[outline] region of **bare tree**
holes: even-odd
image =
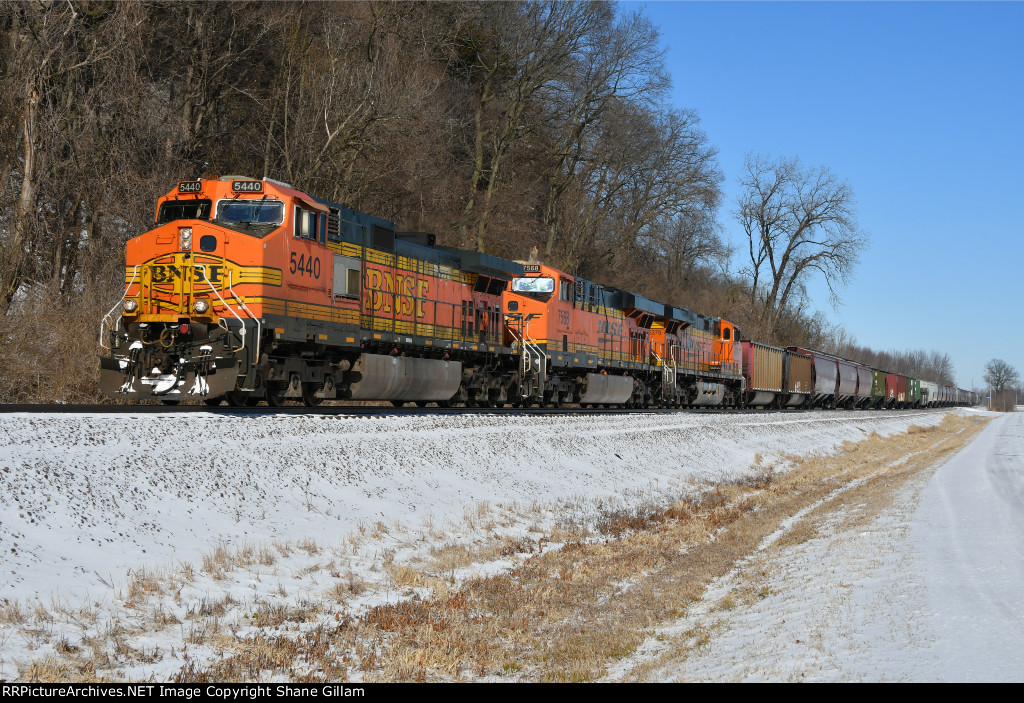
[[[589,33],[598,26],[606,10],[600,3],[575,3],[551,0],[544,2],[517,2],[481,3],[479,19],[463,37],[465,51],[471,58],[466,62],[467,72],[475,78],[476,88],[474,118],[473,171],[459,226],[461,238],[468,244],[471,238],[477,251],[484,251],[493,203],[513,147],[540,128],[547,118],[538,103],[567,79],[569,69],[577,62],[573,57],[583,50]],[[469,234],[471,222],[476,230],[474,236]]]
[[[9,142],[1,152],[4,196],[0,203],[0,219],[7,225],[0,234],[0,312],[7,312],[16,293],[21,301],[29,287],[52,285],[69,301],[82,265],[83,243],[94,240],[109,191],[105,177],[115,174],[125,181],[125,161],[114,161],[115,143],[134,128],[135,114],[127,104],[134,96],[140,29],[146,22],[142,4],[11,3],[0,6],[0,65],[4,69],[0,76],[0,111],[5,115]]]
[[[46,121],[49,114],[70,112],[71,107],[58,89],[84,67],[102,58],[105,49],[95,44],[82,52],[79,42],[84,23],[82,14],[73,6],[55,3],[13,3],[0,7],[0,25],[3,31],[3,72],[0,90],[5,96],[4,113],[14,126],[9,132],[18,146],[8,149],[9,164],[4,167],[5,174],[14,174],[21,184],[9,223],[9,233],[0,243],[0,312],[6,312],[16,291],[32,273],[33,262],[44,235],[44,229],[40,222],[39,189],[46,179],[44,153],[48,133]]]
[[[1020,379],[1018,371],[1003,359],[993,359],[986,365],[984,379],[991,391],[992,409],[1001,409],[1005,411],[1013,408],[1015,399],[1009,391],[1019,385]]]
[[[665,277],[672,284],[686,286],[697,267],[723,265],[732,252],[719,235],[719,226],[714,216],[714,211],[703,209],[692,209],[658,223],[651,231],[649,238],[654,248],[660,255],[665,271]]]
[[[830,343],[820,347],[824,350],[857,361],[878,369],[944,385],[955,385],[955,372],[951,357],[947,353],[919,349],[877,351],[868,347],[859,346],[841,326],[832,331]]]
[[[798,159],[776,159],[751,154],[745,160],[745,171],[739,182],[745,191],[740,196],[737,216],[748,238],[749,254],[750,295],[752,302],[758,304],[769,331],[774,330],[782,314],[800,293],[802,285],[815,273],[823,276],[832,294],[832,303],[838,303],[837,286],[848,281],[868,240],[857,224],[852,190],[845,181],[839,181],[826,167],[804,169]]]
[[[621,102],[654,108],[669,86],[669,78],[664,68],[663,53],[659,46],[657,28],[639,12],[616,17],[612,5],[599,5],[604,10],[592,31],[586,36],[576,64],[546,97],[548,116],[544,131],[552,158],[542,177],[547,190],[540,216],[546,232],[544,259],[551,262],[556,243],[563,235],[562,211],[563,196],[570,201],[579,182],[586,179],[597,145],[593,135],[601,130],[602,120],[610,107]]]
[[[581,193],[570,213],[564,216],[566,238],[563,262],[568,269],[583,275],[614,274],[643,252],[640,259],[647,259],[657,244],[652,238],[656,222],[685,213],[713,213],[719,203],[721,174],[717,162],[717,151],[708,144],[696,113],[686,110],[653,110],[621,101],[610,105],[595,138],[592,154],[579,178]]]

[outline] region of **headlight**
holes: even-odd
[[[179,246],[182,251],[189,251],[192,247],[192,227],[181,227],[179,230]]]
[[[206,312],[209,308],[209,304],[206,300],[200,299],[195,301],[193,307],[196,313],[202,314]]]
[[[138,305],[136,300],[131,298],[126,298],[123,302],[123,308],[125,312],[133,312],[137,309]]]

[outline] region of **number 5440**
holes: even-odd
[[[308,256],[291,252],[289,269],[290,273],[313,277],[315,279],[319,279],[321,271],[321,263],[319,257]]]

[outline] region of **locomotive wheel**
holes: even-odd
[[[223,399],[232,407],[243,407],[251,403],[251,399],[249,393],[244,393],[237,391],[231,391],[226,394]]]
[[[404,406],[405,402],[406,401],[398,400],[392,400],[390,401],[393,406],[394,407],[399,408]]]
[[[302,399],[305,406],[310,407],[317,407],[323,402],[323,398],[318,398],[315,394],[317,390],[314,386],[303,386]]]
[[[265,399],[268,405],[272,407],[283,407],[286,402],[285,395],[288,385],[284,382],[269,382],[266,387],[266,395]]]
[[[420,400],[422,401],[415,401],[416,406],[420,408],[423,408],[427,406],[428,402],[429,401],[424,401]]]
[[[219,406],[224,398],[220,397],[214,398],[204,398],[202,402],[207,406]]]
[[[180,400],[176,399],[161,399],[161,404],[168,406],[176,406],[180,404]]]

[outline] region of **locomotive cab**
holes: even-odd
[[[530,344],[546,343],[548,335],[545,330],[547,321],[548,305],[554,295],[556,284],[554,275],[542,275],[541,266],[536,264],[525,264],[524,269],[525,276],[513,278],[504,296],[503,304],[507,328],[513,344],[519,347]]]

